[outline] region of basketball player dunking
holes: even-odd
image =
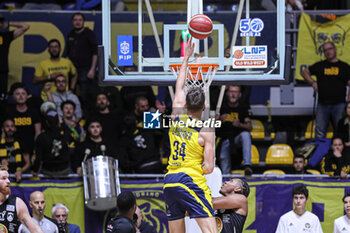
[[[203,111],[205,107],[205,97],[202,88],[194,88],[189,90],[185,96],[186,69],[188,64],[188,60],[192,56],[194,49],[194,45],[191,38],[188,43],[187,49],[176,83],[176,87],[172,116],[173,123],[169,131],[169,135],[171,148],[171,153],[169,159],[168,171],[164,179],[164,193],[168,216],[170,233],[185,233],[185,223],[184,219],[186,211],[191,218],[195,218],[203,233],[217,233],[217,228],[212,205],[211,192],[207,185],[203,174],[208,174],[212,172],[214,168],[214,131],[207,128],[202,128],[192,127],[180,122],[195,121],[200,120]],[[187,114],[185,114],[185,108],[187,108]]]

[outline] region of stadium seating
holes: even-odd
[[[257,147],[254,145],[252,145],[251,150],[251,163],[255,165],[259,164],[260,161],[259,158],[260,157],[259,154]]]
[[[314,175],[320,175],[321,174],[318,170],[312,169],[307,169],[306,171],[313,174]]]
[[[251,120],[252,125],[252,129],[253,128],[251,132],[250,132],[253,139],[264,139],[265,137],[265,131],[263,123],[260,120],[254,119]]]
[[[266,159],[265,161],[267,165],[270,164],[274,164],[289,165],[293,164],[293,160],[294,154],[291,147],[289,145],[283,144],[274,144],[269,147],[266,157]]]
[[[308,123],[305,134],[305,139],[308,139],[315,138],[315,120],[312,120]],[[333,129],[332,124],[329,124],[327,131],[326,138],[332,139],[331,138],[333,137]],[[312,130],[311,128],[312,126]],[[312,131],[312,135],[311,133]]]
[[[263,172],[263,175],[285,175],[285,172],[281,170],[277,169],[269,169],[271,170],[267,170]]]
[[[232,170],[231,174],[232,173],[233,174],[240,175],[244,175],[244,170]]]

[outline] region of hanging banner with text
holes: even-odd
[[[334,219],[344,215],[342,199],[345,193],[350,192],[350,183],[342,180],[329,179],[307,178],[303,177],[302,181],[294,178],[276,179],[249,179],[247,181],[251,189],[248,201],[249,210],[243,232],[248,233],[268,233],[275,232],[280,216],[293,209],[292,188],[296,185],[301,184],[305,184],[309,191],[309,199],[307,203],[307,210],[316,214],[319,218],[324,232],[332,232]],[[19,184],[13,183],[11,187],[12,194],[20,197],[26,202],[28,206],[30,193],[37,190],[41,191],[45,194],[46,202],[45,215],[51,217],[51,210],[54,203],[64,203],[69,209],[68,222],[79,225],[82,231],[88,233],[102,233],[107,220],[115,213],[114,210],[108,211],[92,211],[84,207],[83,186],[81,179],[73,179],[71,180],[53,180],[31,181],[24,181]],[[156,228],[158,233],[165,233],[169,232],[165,210],[165,204],[163,200],[163,182],[161,178],[156,180],[121,180],[121,187],[122,191],[128,190],[134,192],[137,198],[137,203],[141,210],[146,221]]]

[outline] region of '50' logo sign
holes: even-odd
[[[264,28],[264,23],[260,18],[256,18],[250,19],[241,19],[239,29],[241,33],[240,34],[241,37],[252,37],[261,36],[261,32]]]

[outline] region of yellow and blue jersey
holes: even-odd
[[[190,126],[186,127],[186,123],[189,121],[194,122],[197,120],[191,118],[186,114],[182,114],[175,118],[171,127],[169,131],[169,136],[171,148],[171,153],[169,157],[168,173],[178,172],[182,171],[186,173],[192,170],[197,170],[197,172],[202,174],[203,172],[201,167],[204,159],[203,153],[204,149],[198,142],[199,133],[202,128],[192,127]],[[181,121],[184,126],[180,126]],[[192,125],[195,126],[195,124]]]
[[[191,218],[202,217],[213,217],[213,210],[211,200],[211,193],[206,183],[206,179],[204,178],[202,166],[204,159],[204,148],[198,143],[199,133],[201,128],[195,127],[196,120],[191,118],[186,114],[182,114],[175,118],[169,132],[169,136],[171,148],[171,152],[169,159],[168,171],[164,179],[164,196],[167,208],[167,215],[169,220],[176,220],[184,217],[187,211]],[[189,121],[195,124],[186,124]]]

